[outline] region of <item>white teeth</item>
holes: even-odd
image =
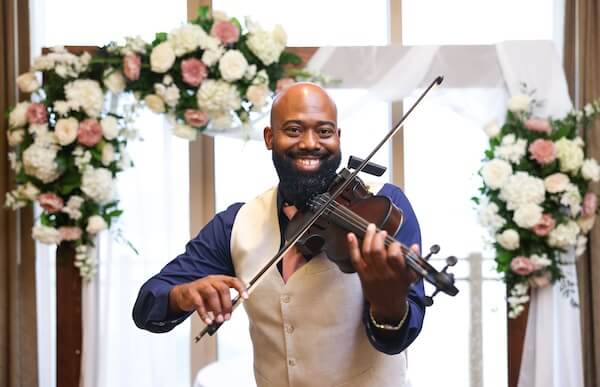
[[[319,162],[319,160],[317,159],[298,159],[298,161],[301,165],[309,167],[317,165]]]

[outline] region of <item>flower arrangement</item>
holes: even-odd
[[[561,266],[563,254],[574,250],[577,257],[584,252],[587,242],[586,235],[594,224],[597,211],[597,195],[589,189],[590,183],[600,181],[600,167],[595,159],[586,158],[583,138],[579,137],[580,130],[588,127],[600,112],[599,101],[586,105],[584,109],[572,112],[562,119],[543,119],[534,116],[535,107],[540,104],[531,95],[523,94],[510,97],[505,123],[501,127],[493,122],[484,128],[490,139],[480,174],[483,181],[479,196],[472,199],[479,205],[479,218],[481,223],[490,233],[496,256],[497,271],[502,273],[508,288],[509,317],[516,318],[524,309],[524,304],[529,301],[528,291],[530,287],[542,287],[564,278]]]
[[[126,151],[127,141],[136,138],[136,132],[130,127],[136,106],[145,106],[157,113],[165,113],[173,123],[174,135],[193,141],[198,133],[209,127],[224,130],[238,124],[248,124],[251,115],[265,108],[273,92],[294,82],[294,78],[286,76],[285,64],[300,64],[299,56],[284,51],[287,39],[285,31],[279,25],[269,32],[248,19],[245,30],[238,21],[220,12],[209,13],[208,8],[202,6],[195,20],[168,33],[158,33],[153,42],[148,43],[138,38],[126,38],[124,45],[112,43],[91,54],[74,55],[63,48],[56,48],[34,60],[31,71],[18,77],[17,84],[22,92],[31,93],[31,101],[18,103],[9,113],[8,140],[11,149],[8,156],[16,178],[16,188],[6,195],[6,206],[14,210],[36,202],[44,210],[32,231],[33,238],[46,244],[73,243],[77,252],[75,263],[84,278],[92,278],[96,264],[88,253],[96,234],[108,228],[122,213],[115,198],[115,177],[132,163]],[[106,93],[119,94],[125,92],[133,94],[135,102],[120,115],[106,110]]]

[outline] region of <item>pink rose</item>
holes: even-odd
[[[549,214],[543,214],[540,220],[532,229],[534,233],[538,236],[547,236],[554,228],[556,224],[555,219]]]
[[[61,197],[54,193],[46,193],[39,195],[38,200],[41,207],[47,212],[51,214],[60,211],[64,206],[64,202]]]
[[[534,270],[534,266],[530,259],[526,257],[522,256],[518,256],[513,258],[510,264],[511,270],[515,273],[524,276],[530,274]]]
[[[72,241],[80,239],[82,232],[80,228],[79,227],[71,226],[63,226],[58,228],[59,233],[61,240],[68,241]]]
[[[193,127],[201,127],[205,126],[208,122],[208,114],[199,110],[190,109],[186,109],[184,113],[184,117],[187,124]]]
[[[45,124],[48,120],[48,115],[47,110],[45,105],[41,103],[31,103],[28,108],[26,114],[27,119],[30,124]]]
[[[597,197],[595,193],[593,192],[588,192],[584,195],[582,213],[583,216],[595,214],[598,204]]]
[[[202,61],[196,58],[192,58],[181,61],[181,68],[183,81],[191,86],[198,87],[207,76],[208,72],[206,67]]]
[[[227,44],[234,43],[238,41],[239,37],[239,31],[237,27],[232,23],[228,21],[219,21],[214,23],[211,30],[211,34],[219,39],[222,43]]]
[[[141,66],[141,59],[139,55],[132,54],[124,55],[123,62],[123,72],[126,78],[132,81],[138,80],[140,76]]]
[[[295,80],[291,78],[285,78],[278,80],[276,84],[276,93],[278,93],[284,90],[290,86],[295,83]]]
[[[553,142],[549,140],[537,139],[531,143],[528,149],[531,154],[531,159],[535,160],[542,165],[550,164],[556,159],[557,153],[556,148]]]
[[[86,146],[91,147],[95,146],[101,139],[103,134],[101,124],[95,119],[90,118],[82,121],[79,126],[77,135],[77,139],[79,143]]]
[[[550,273],[546,271],[542,274],[533,276],[529,278],[529,283],[531,287],[536,288],[540,288],[545,287],[551,284],[551,277]]]
[[[535,118],[531,118],[533,119],[528,119],[525,123],[525,127],[531,131],[533,132],[544,133],[549,133],[552,129],[552,128],[548,120]]]

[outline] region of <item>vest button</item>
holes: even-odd
[[[290,296],[288,295],[282,295],[280,298],[281,302],[285,303],[289,303],[290,301]]]
[[[292,367],[296,365],[296,363],[295,359],[291,358],[289,359],[288,360],[288,365]]]
[[[285,332],[289,334],[293,333],[294,329],[294,327],[290,324],[285,324]]]

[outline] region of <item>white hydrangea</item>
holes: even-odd
[[[541,204],[545,198],[545,188],[543,180],[539,178],[529,175],[527,172],[519,171],[509,177],[505,185],[501,188],[499,198],[506,202],[508,210],[515,210],[525,204]]]
[[[520,239],[519,235],[517,231],[513,229],[507,229],[501,233],[496,235],[496,241],[505,249],[510,251],[518,248],[520,244]]]
[[[83,174],[82,179],[81,190],[89,197],[96,202],[101,204],[105,204],[111,201],[114,196],[114,183],[111,172],[107,169],[103,168],[87,168]]]
[[[560,166],[560,170],[563,172],[576,172],[582,166],[584,159],[584,154],[583,149],[579,146],[577,142],[567,139],[563,137],[557,141],[555,143],[556,148]]]
[[[56,162],[56,158],[58,147],[54,145],[47,145],[36,141],[27,148],[23,153],[23,164],[26,173],[39,179],[44,183],[49,183],[56,180],[59,176],[58,166]]]
[[[78,111],[81,109],[88,115],[95,118],[99,116],[102,110],[104,101],[104,95],[99,83],[97,81],[86,79],[79,79],[65,85],[65,92],[70,109]]]
[[[168,35],[167,40],[172,46],[176,56],[181,56],[187,53],[195,51],[199,47],[200,41],[204,39],[207,35],[203,28],[198,25],[192,24],[186,24],[172,31]]]
[[[81,218],[82,214],[80,210],[81,206],[84,202],[84,198],[76,195],[72,195],[68,200],[65,206],[60,210],[69,215],[70,219],[77,220]]]
[[[507,161],[500,159],[494,159],[484,164],[482,168],[481,173],[483,179],[486,185],[492,189],[498,189],[502,188],[512,174],[513,170],[511,165]]]
[[[506,220],[498,214],[499,208],[496,203],[489,202],[487,203],[483,203],[479,209],[478,214],[479,221],[482,226],[486,228],[490,228],[494,232],[502,227],[506,224]]]
[[[569,182],[565,191],[562,195],[560,199],[560,203],[568,207],[570,212],[571,216],[575,217],[581,210],[582,197],[577,186]]]
[[[210,116],[210,120],[211,128],[217,130],[223,130],[230,129],[233,124],[233,120],[232,115],[228,112],[213,112]]]
[[[86,150],[82,147],[81,146],[77,146],[73,152],[74,159],[74,163],[79,170],[81,171],[87,168],[91,161],[92,156],[90,151]]]
[[[527,140],[518,138],[513,134],[508,134],[502,138],[501,145],[497,146],[494,151],[496,157],[513,163],[518,164],[525,155],[526,154]]]
[[[513,220],[519,227],[528,229],[531,228],[540,222],[543,214],[543,209],[540,205],[533,203],[525,203],[516,209],[513,215]]]
[[[33,239],[45,244],[59,244],[61,240],[59,231],[52,227],[41,225],[35,225],[32,230],[32,237]]]
[[[285,47],[287,38],[283,29],[278,25],[271,34],[248,19],[246,22],[249,30],[247,44],[251,51],[267,66],[277,61]]]
[[[565,249],[575,245],[577,241],[577,237],[580,231],[580,229],[577,223],[571,220],[564,223],[559,224],[555,229],[551,231],[548,237],[548,246],[555,247]]]
[[[146,54],[146,42],[139,36],[134,37],[125,37],[125,45],[121,49],[121,54],[124,56],[130,54]]]
[[[229,50],[219,59],[219,68],[221,75],[223,79],[229,82],[233,82],[241,79],[244,75],[248,66],[248,62],[242,53],[238,50]]]
[[[63,46],[57,46],[52,48],[50,53],[41,56],[34,59],[32,66],[32,71],[43,71],[54,70],[57,74],[63,78],[69,77],[74,78],[78,77],[80,73],[87,69],[91,60],[91,55],[86,52],[79,56],[69,53]]]
[[[581,169],[581,173],[584,178],[591,181],[596,182],[600,181],[600,167],[598,163],[595,159],[588,159],[583,162]]]
[[[197,93],[197,102],[200,109],[207,112],[216,112],[236,110],[240,108],[241,104],[240,94],[235,86],[227,82],[219,80],[206,79],[201,85]]]
[[[60,101],[55,101],[53,106],[55,111],[58,115],[62,117],[66,116],[70,109],[69,104],[67,101],[58,100]]]
[[[124,91],[126,87],[126,80],[121,70],[119,70],[112,68],[108,68],[104,71],[103,78],[103,83],[106,88],[114,94],[118,94]]]

